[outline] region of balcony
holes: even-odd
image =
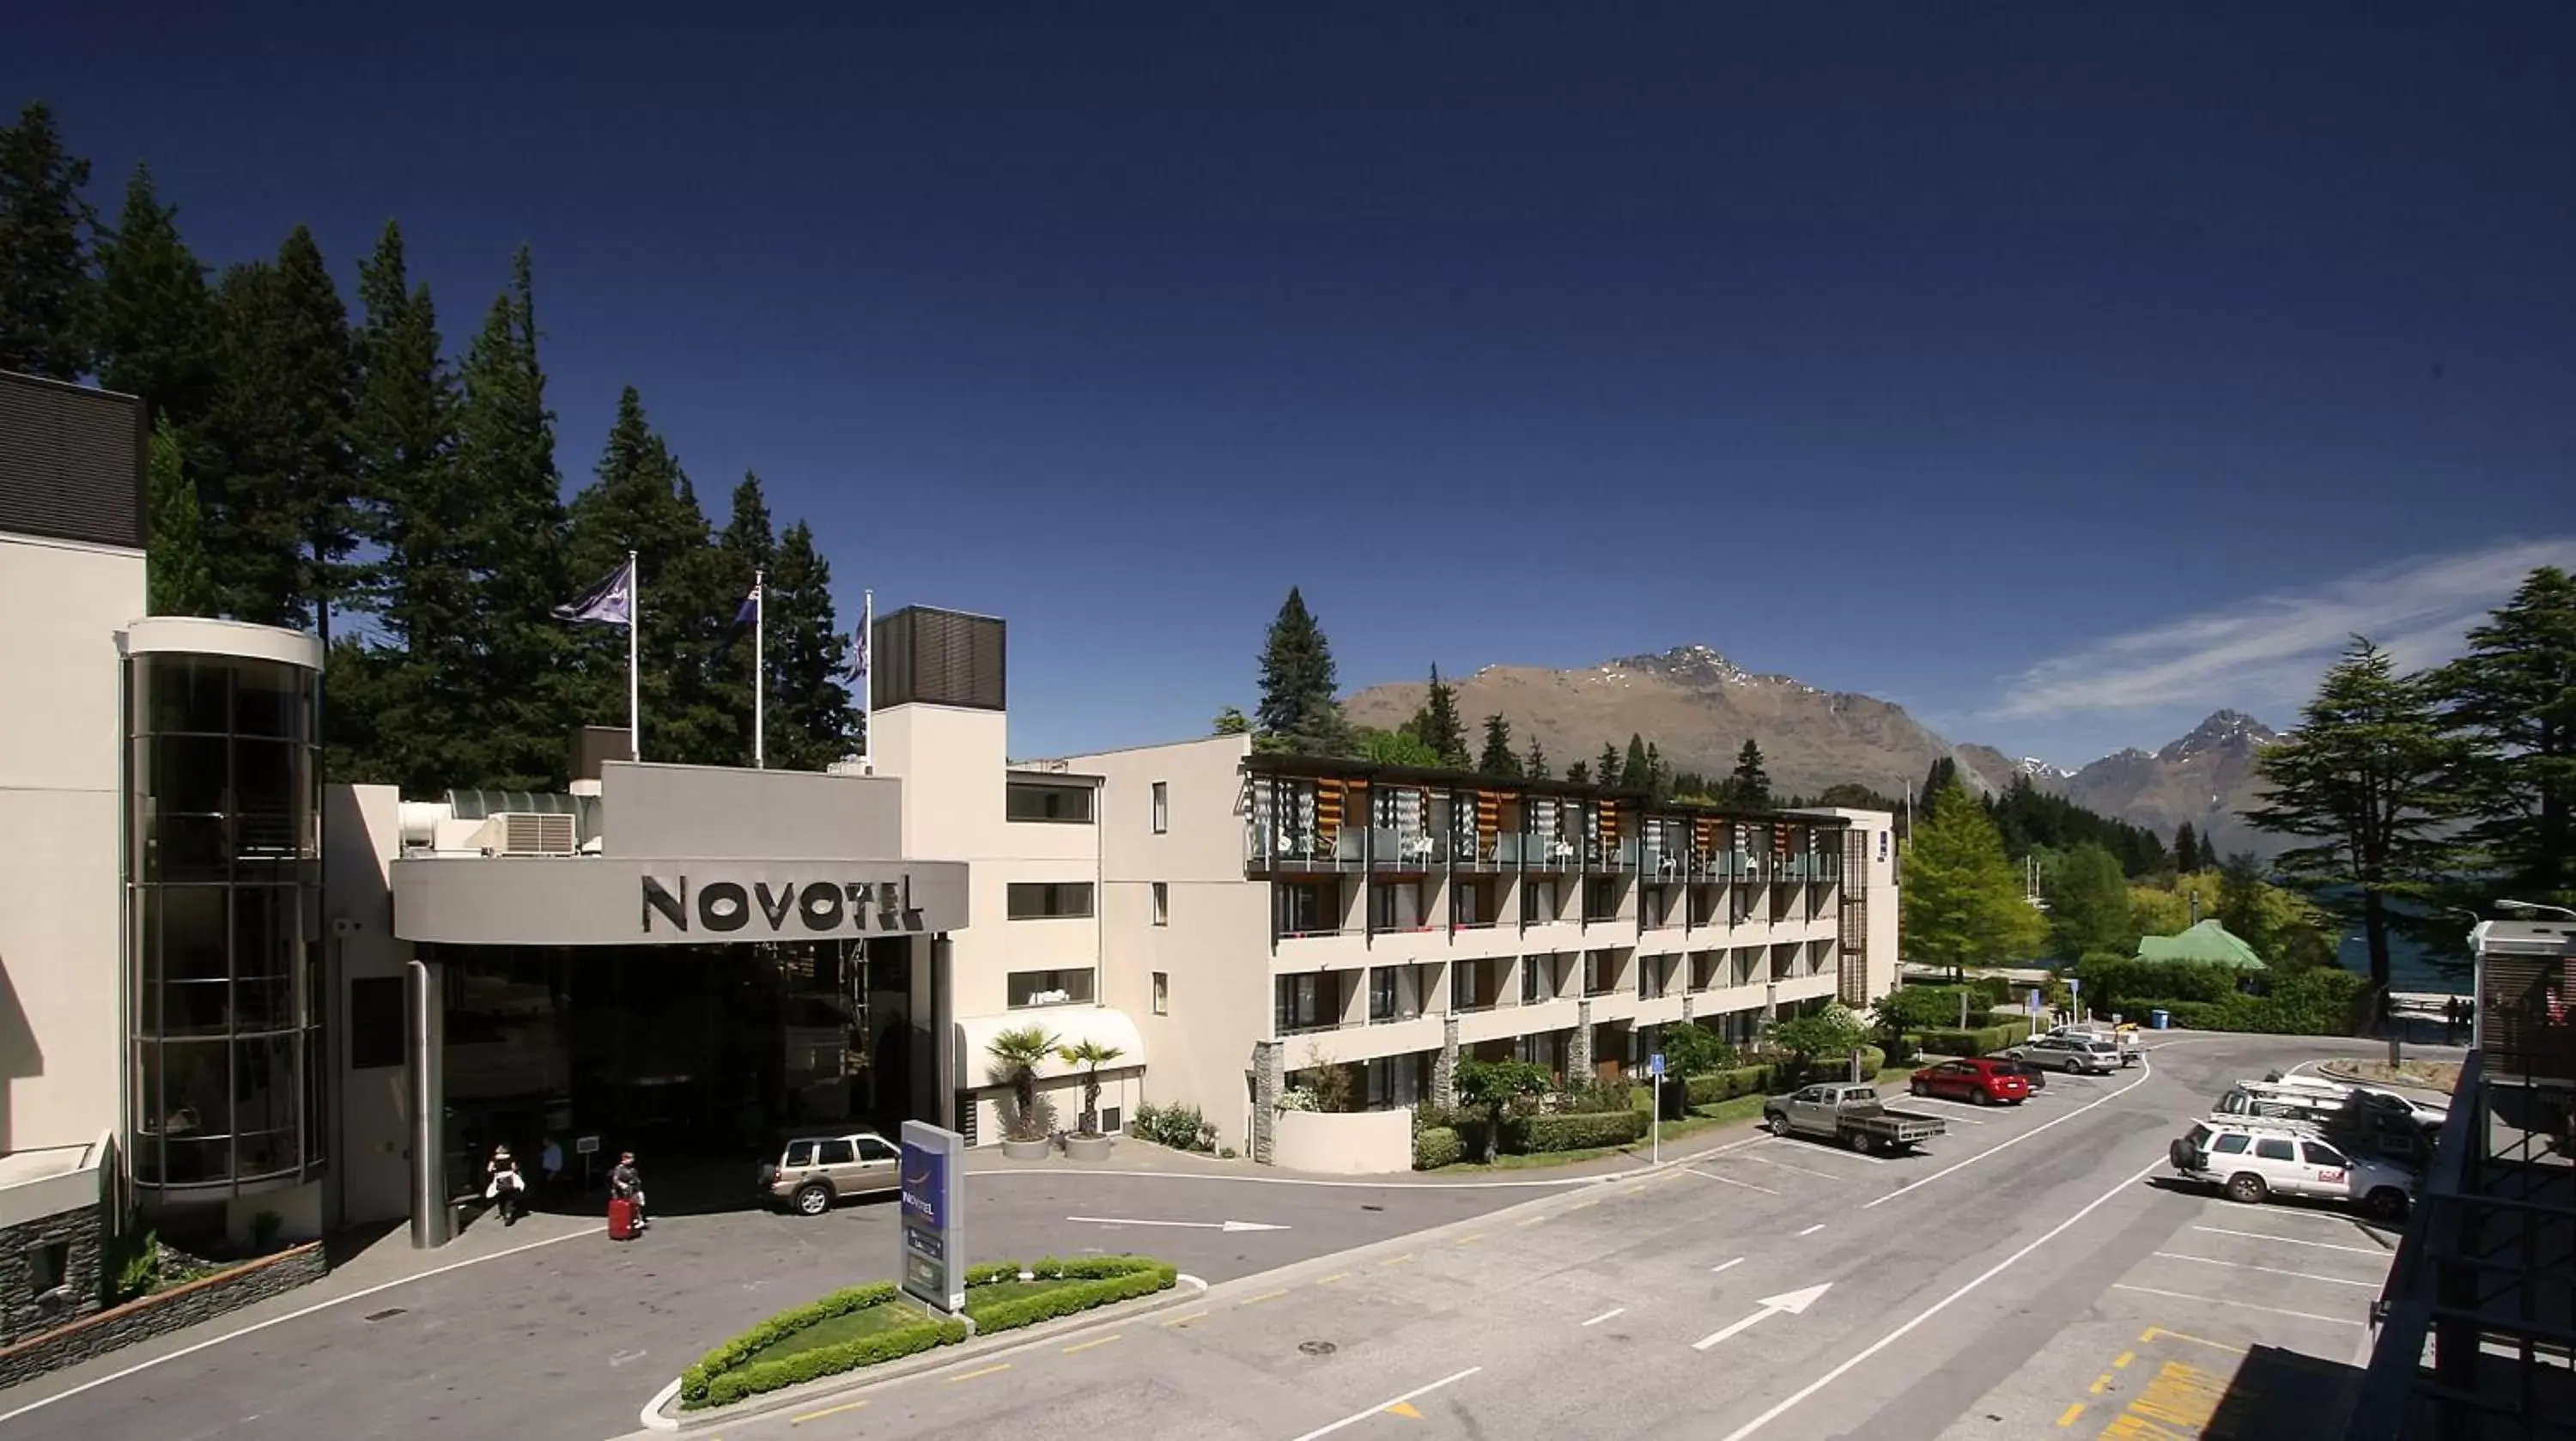
[[[1274,1035],[1284,1037],[1315,1034],[1337,1030],[1353,1022],[1347,1019],[1352,999],[1357,993],[1361,977],[1352,972],[1310,972],[1274,977]]]

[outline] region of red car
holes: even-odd
[[[2023,1103],[2031,1093],[2030,1081],[2014,1069],[2010,1063],[1986,1058],[1965,1058],[1945,1061],[1914,1072],[1908,1085],[1912,1095],[1962,1100],[1978,1105]]]

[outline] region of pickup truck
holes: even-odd
[[[1764,1110],[1765,1125],[1777,1136],[1803,1135],[1841,1143],[1860,1153],[1902,1153],[1927,1140],[1946,1134],[1946,1123],[1940,1118],[1887,1109],[1879,1100],[1875,1086],[1864,1083],[1829,1083],[1810,1086],[1787,1096],[1768,1098]]]

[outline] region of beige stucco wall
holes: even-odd
[[[136,551],[0,534],[0,683],[14,703],[0,704],[0,834],[11,842],[0,921],[0,1151],[88,1143],[121,1126],[122,901],[120,887],[120,629],[145,609],[144,558]]]
[[[399,793],[394,787],[331,785],[324,794],[325,893],[323,911],[335,969],[329,1031],[338,1088],[332,1107],[332,1163],[326,1207],[335,1225],[399,1219],[409,1215],[410,1113],[405,1066],[351,1068],[349,1002],[351,983],[361,979],[403,979],[413,946],[393,935],[389,863],[399,851]]]
[[[1273,1134],[1273,1163],[1281,1169],[1328,1175],[1357,1175],[1408,1172],[1412,1169],[1412,1107],[1402,1106],[1382,1111],[1345,1113],[1280,1111]]]

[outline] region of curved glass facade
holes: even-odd
[[[322,949],[316,675],[305,668],[276,660],[160,652],[134,655],[128,662],[130,991],[130,1167],[138,1186],[166,1192],[226,1194],[299,1183],[320,1174],[325,1162]]]

